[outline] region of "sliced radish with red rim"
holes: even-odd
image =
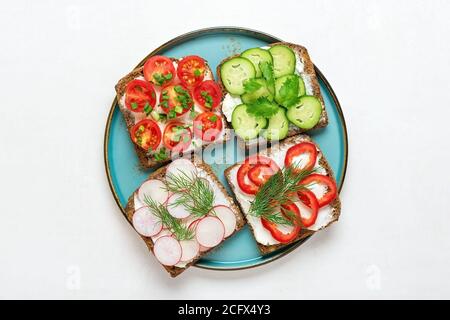
[[[229,207],[222,205],[218,205],[213,208],[213,214],[214,214],[220,219],[224,226],[225,230],[224,238],[229,236],[235,231],[237,220],[236,221],[236,216],[233,211]]]
[[[154,215],[151,210],[147,207],[142,207],[135,211],[132,218],[132,223],[136,231],[143,236],[148,237],[154,236],[160,232],[162,228],[162,224],[159,218]]]
[[[200,250],[200,246],[198,242],[194,239],[190,240],[185,240],[179,241],[182,248],[182,255],[180,259],[180,261],[186,262],[191,260],[197,256]]]
[[[180,260],[182,256],[182,248],[178,240],[177,240],[171,236],[162,236],[154,243],[153,252],[155,256],[162,265],[169,266],[173,266],[177,264]]]
[[[169,229],[165,228],[163,228],[159,233],[154,236],[152,236],[152,238],[153,242],[154,242],[160,238],[164,236],[172,236],[173,234]]]
[[[205,247],[211,248],[216,246],[224,239],[225,229],[224,225],[219,218],[210,216],[206,216],[199,221],[196,227],[196,237],[199,244]]]
[[[175,160],[167,167],[166,174],[166,178],[170,179],[170,175],[177,176],[181,176],[179,175],[186,176],[192,178],[196,177],[197,173],[197,170],[193,163],[189,160],[187,159],[181,158]]]
[[[170,214],[171,215],[176,218],[181,219],[182,219],[186,218],[190,216],[190,214],[183,205],[177,203],[179,199],[182,195],[178,194],[173,194],[168,198],[167,203],[167,209]]]
[[[165,203],[169,195],[169,194],[164,183],[160,180],[152,179],[147,181],[142,184],[138,191],[138,196],[140,200],[144,203],[146,198],[151,199],[157,203],[161,204]]]

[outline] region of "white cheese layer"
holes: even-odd
[[[246,215],[247,219],[253,230],[257,242],[266,245],[280,244],[277,240],[273,238],[269,231],[262,225],[260,218],[248,214],[251,204],[254,199],[254,195],[249,195],[243,192],[239,187],[237,180],[237,172],[240,166],[237,166],[231,170],[230,175],[232,186],[233,184],[236,198],[240,204],[244,214]],[[308,229],[316,231],[328,225],[333,220],[333,211],[331,206],[325,206],[319,209],[318,216],[315,223],[310,227]],[[294,144],[290,145],[278,146],[276,154],[271,154],[270,158],[276,162],[280,168],[284,168],[284,161],[287,150]],[[326,174],[326,170],[319,163],[322,155],[319,151],[315,166],[318,174]],[[295,203],[299,208],[302,215],[306,215],[311,210],[299,201],[295,202]],[[261,152],[260,155],[266,155],[266,152]],[[297,141],[299,144],[301,141]]]
[[[221,205],[227,206],[231,208],[231,203],[227,198],[227,194],[222,191],[218,184],[214,182],[210,175],[204,170],[200,168],[197,168],[199,177],[204,178],[209,182],[215,196],[214,201],[214,206]],[[134,206],[135,210],[145,206],[145,204],[141,201],[139,199],[135,191],[134,198]],[[188,227],[196,218],[190,215],[189,217],[181,220],[183,225]],[[194,259],[187,261],[181,261],[174,266],[178,267],[183,268]],[[152,237],[152,241],[157,241],[155,240],[159,238],[159,234]]]

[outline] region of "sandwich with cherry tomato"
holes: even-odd
[[[313,63],[305,47],[291,43],[279,42],[267,46],[247,49],[240,54],[229,57],[223,60],[216,69],[223,94],[220,109],[227,121],[227,126],[233,129],[247,147],[262,140],[269,142],[282,140],[300,133],[324,127],[328,124],[328,117]]]
[[[278,145],[247,158],[240,163],[234,165],[225,171],[226,178],[243,213],[252,231],[261,252],[266,253],[272,252],[282,247],[307,237],[338,220],[340,213],[340,201],[338,195],[338,189],[331,168],[317,145],[307,135],[299,135],[286,139]]]
[[[208,165],[202,162],[185,158],[179,158],[153,172],[129,198],[125,211],[128,220],[158,261],[173,278],[188,268],[204,255],[216,248],[242,228],[245,222],[240,210]]]
[[[116,86],[118,105],[125,119],[128,130],[141,164],[145,168],[150,168],[162,163],[167,163],[171,157],[193,152],[209,144],[223,142],[226,138],[223,118],[218,109],[222,95],[220,87],[214,80],[212,72],[205,60],[199,56],[191,55],[178,60],[162,56],[153,56],[147,59],[143,66],[139,67],[121,79]]]

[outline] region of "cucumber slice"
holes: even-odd
[[[289,121],[286,116],[285,109],[280,107],[275,115],[272,116],[269,120],[268,125],[266,129],[263,133],[263,137],[268,140],[282,140],[287,136],[289,128]]]
[[[258,136],[259,132],[267,125],[267,120],[262,117],[256,117],[252,115],[247,113],[247,107],[244,103],[235,108],[232,114],[232,120],[231,122],[236,134],[245,140],[249,140],[254,138]]]
[[[322,112],[322,106],[320,102],[316,97],[312,96],[304,96],[300,98],[299,103],[294,106],[290,107],[287,111],[287,117],[292,123],[300,128],[307,130],[312,128],[319,122]]]
[[[270,48],[269,51],[273,58],[274,75],[276,79],[282,76],[294,73],[296,64],[296,58],[293,50],[288,47],[281,45],[277,45]]]
[[[300,76],[296,75],[287,75],[276,79],[275,82],[275,101],[280,104],[282,105],[283,102],[280,96],[280,90],[284,83],[288,80],[297,77],[299,81],[299,89],[298,96],[302,96],[306,94],[306,90],[304,82]]]
[[[262,97],[266,97],[271,101],[273,101],[273,96],[269,90],[265,79],[261,78],[255,79],[256,81],[261,84],[260,88],[253,92],[248,93],[244,93],[241,97],[241,98],[244,103],[251,103],[255,101],[259,98]]]
[[[268,62],[273,63],[273,59],[269,51],[259,48],[252,48],[242,52],[241,57],[242,57],[246,58],[252,62],[255,68],[256,72],[256,77],[261,77],[262,74],[259,65],[262,62]]]
[[[220,71],[222,83],[223,83],[227,91],[232,94],[239,95],[243,94],[245,92],[244,87],[244,83],[245,81],[255,77],[256,71],[251,61],[245,58],[237,57],[229,60],[222,64]]]

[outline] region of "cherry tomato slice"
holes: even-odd
[[[315,222],[317,218],[318,215],[319,205],[318,201],[314,193],[308,190],[302,190],[298,192],[298,196],[301,202],[311,209],[310,215],[307,218],[303,215],[301,215],[301,219],[303,226],[307,228],[308,227],[312,226]]]
[[[250,180],[248,174],[250,170],[255,166],[259,164],[266,165],[275,173],[281,169],[278,166],[273,160],[263,156],[259,155],[255,155],[247,158],[244,162],[239,168],[237,174],[237,181],[240,188],[243,192],[248,194],[255,195],[259,190],[261,188]]]
[[[173,118],[176,116],[180,116],[189,111],[193,106],[193,101],[191,96],[187,88],[179,84],[171,85],[162,88],[160,96],[160,105],[162,109],[169,117]]]
[[[139,122],[132,127],[130,131],[131,138],[134,143],[146,151],[150,150],[156,150],[159,145],[161,141],[161,131],[158,125],[155,121],[148,119],[144,119]]]
[[[303,142],[289,148],[286,153],[285,160],[285,167],[292,166],[298,169],[295,171],[308,170],[312,170],[315,165],[317,157],[317,150],[314,144],[307,142]]]
[[[193,96],[198,105],[205,111],[212,111],[216,110],[219,105],[221,101],[222,96],[222,92],[220,88],[217,83],[212,80],[205,80],[195,88],[193,92]]]
[[[149,58],[144,65],[143,71],[144,77],[147,81],[154,83],[156,85],[161,86],[170,84],[174,80],[176,75],[174,66],[172,60],[164,56],[154,56]]]
[[[166,147],[173,152],[182,152],[188,149],[190,145],[192,138],[192,133],[190,129],[183,123],[179,121],[173,121],[168,123],[164,131],[163,136],[163,142]]]
[[[182,84],[189,88],[193,88],[200,84],[203,81],[206,69],[206,65],[205,60],[198,56],[192,55],[191,56],[187,56],[182,59],[178,64],[177,70],[177,74]]]
[[[324,175],[318,174],[311,174],[301,181],[300,184],[304,186],[314,193],[317,199],[319,207],[320,208],[332,202],[336,198],[337,194],[337,187],[335,181],[329,177]],[[323,192],[317,191],[317,186],[315,189],[313,185],[320,185],[326,190]]]
[[[277,224],[274,223],[263,218],[261,218],[262,225],[271,233],[272,237],[281,243],[289,243],[297,238],[301,230],[301,226],[300,221],[301,217],[299,208],[293,203],[290,203],[282,205],[281,210],[284,216],[288,219],[293,223],[293,227],[291,231],[287,233],[282,232],[279,228]]]
[[[143,112],[146,105],[152,108],[155,106],[156,100],[156,94],[154,89],[151,83],[141,80],[133,80],[128,83],[126,87],[125,100],[126,107],[133,112]]]
[[[201,113],[194,119],[193,126],[194,135],[201,138],[204,141],[210,142],[216,140],[216,139],[222,131],[223,126],[222,119],[220,116],[212,112],[205,112]]]

